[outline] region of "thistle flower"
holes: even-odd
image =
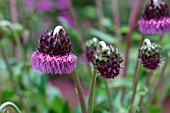
[[[161,51],[162,51],[160,46],[159,45],[155,43],[151,43],[149,39],[145,39],[144,42],[143,46],[140,48],[139,53],[139,57],[141,60],[141,62],[144,68],[145,67],[146,69],[153,70],[155,70],[158,66],[159,68],[159,64],[161,63],[161,57],[162,59],[161,55]]]
[[[87,41],[86,44],[86,52],[85,50],[86,54],[86,55],[88,62],[92,62],[93,60],[93,56],[97,48],[97,46],[99,42],[97,38],[93,38],[93,39]]]
[[[70,73],[74,70],[76,66],[76,62],[77,58],[73,53],[72,55],[72,46],[70,38],[67,35],[65,31],[61,26],[57,26],[54,30],[55,31],[48,31],[43,34],[38,40],[38,45],[39,43],[38,50],[33,53],[31,57],[31,66],[38,70],[42,72],[53,74],[66,74]]]
[[[97,50],[94,55],[94,59],[93,62],[94,67],[98,70],[101,75],[102,76],[107,79],[112,78],[114,78],[120,74],[121,65],[120,67],[120,65],[123,61],[122,54],[119,49],[110,45],[105,45],[107,44],[103,41],[100,41],[98,45]]]
[[[149,1],[146,6],[143,12],[143,17],[140,21],[139,19],[138,25],[139,23],[139,28],[140,32],[144,33],[145,34],[157,34],[170,33],[170,18],[168,12],[169,14],[168,10],[168,6],[161,0],[149,0]]]

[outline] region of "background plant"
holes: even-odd
[[[54,80],[61,80],[63,76],[59,77],[53,76],[47,76],[47,74],[38,72],[30,67],[30,57],[32,53],[38,47],[37,40],[44,31],[49,30],[59,24],[63,26],[71,39],[74,53],[78,56],[77,69],[82,83],[85,88],[89,88],[90,80],[89,72],[91,65],[87,66],[85,61],[83,58],[83,52],[85,48],[84,42],[92,37],[95,37],[121,49],[122,53],[127,53],[127,47],[129,55],[127,65],[123,69],[127,70],[125,78],[119,77],[108,81],[108,86],[111,90],[112,102],[115,113],[126,113],[129,108],[135,69],[138,53],[138,48],[139,50],[142,35],[139,31],[137,24],[137,20],[142,17],[141,12],[146,4],[147,0],[140,0],[136,2],[132,0],[127,1],[123,0],[87,0],[83,1],[75,0],[70,1],[66,0],[63,4],[62,0],[42,0],[38,1],[34,0],[25,1],[21,0],[0,0],[0,50],[1,48],[0,56],[0,104],[1,104],[7,101],[12,101],[21,109],[22,113],[73,113],[71,112],[80,113],[81,111],[79,103],[75,108],[70,108],[72,102],[67,101],[64,97],[61,90],[50,84],[51,79]],[[170,41],[169,34],[164,34],[162,35],[145,35],[144,38],[149,38],[153,42],[157,42],[162,48],[162,55],[164,60],[156,71],[149,71],[140,66],[139,75],[139,79],[134,103],[131,107],[135,111],[141,112],[146,106],[150,94],[153,88],[153,84],[158,77],[160,77],[159,86],[157,90],[154,94],[153,100],[149,109],[149,113],[161,113],[168,110],[166,108],[168,98],[170,93],[169,81],[170,77],[168,76],[170,73],[168,69],[170,64],[167,59],[169,59],[168,52],[170,48]],[[94,109],[94,113],[105,113],[109,112],[108,98],[106,93],[105,80],[97,76]],[[122,99],[122,90],[125,90],[124,99]],[[164,0],[164,1],[170,6],[169,0]],[[86,94],[86,103],[89,97]],[[16,5],[10,5],[16,1]],[[71,77],[68,79],[72,80]],[[66,88],[62,90],[67,90]]]

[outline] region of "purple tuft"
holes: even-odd
[[[168,10],[168,6],[161,0],[156,1],[152,0],[149,0],[143,12],[143,17],[138,23],[140,32],[144,33],[145,34],[157,34],[170,33],[170,19]]]
[[[76,67],[76,63],[77,57],[73,54],[71,53],[67,55],[62,56],[58,55],[55,55],[51,56],[47,54],[45,54],[41,53],[37,51],[33,53],[31,57],[31,66],[40,71],[43,72],[51,74],[68,74],[72,72]]]
[[[139,20],[138,25],[139,23],[139,28],[140,32],[144,33],[145,34],[157,34],[170,33],[170,17],[164,17],[166,18],[158,19],[148,19],[150,20],[143,19]]]

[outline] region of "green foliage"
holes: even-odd
[[[124,54],[127,43],[127,35],[130,31],[129,22],[132,7],[128,0],[116,0],[118,1],[120,21],[120,28],[118,28],[118,32],[122,40],[119,42],[115,33],[115,26],[114,22],[112,0],[102,0],[103,12],[104,17],[100,17],[99,21],[98,13],[102,15],[96,8],[96,4],[94,0],[73,0],[73,7],[75,12],[70,9],[61,9],[56,6],[48,11],[40,11],[31,7],[28,11],[25,2],[30,0],[17,0],[18,20],[17,24],[12,23],[12,16],[10,10],[9,0],[0,0],[0,104],[7,101],[11,101],[17,104],[23,113],[81,113],[81,107],[79,102],[72,108],[69,101],[68,97],[64,97],[59,86],[51,85],[49,78],[50,75],[43,73],[37,71],[30,66],[30,55],[38,48],[38,43],[37,39],[41,36],[42,33],[48,30],[52,30],[57,25],[62,25],[71,39],[73,52],[77,57],[77,66],[76,68],[79,74],[82,87],[83,85],[83,91],[87,93],[85,90],[89,90],[91,77],[89,73],[92,66],[90,63],[88,68],[86,60],[83,56],[85,53],[84,49],[86,40],[90,38],[95,37],[106,42],[107,43],[118,47]],[[137,59],[138,51],[142,35],[139,31],[136,23],[135,29],[132,34],[132,38],[129,53],[129,58],[128,67],[124,67],[122,63],[122,70],[120,76],[123,72],[123,69],[128,70],[125,78],[119,76],[113,80],[109,80],[109,87],[111,92],[113,107],[115,113],[126,113],[130,107],[134,111],[136,110],[140,113],[142,113],[146,106],[149,97],[158,74],[160,73],[165,62],[165,58],[170,48],[170,34],[163,34],[162,41],[158,42],[160,35],[145,35],[145,38],[149,38],[153,42],[157,42],[162,48],[162,56],[164,61],[157,70],[153,71],[148,75],[150,71],[145,69],[140,65],[139,75],[139,80],[133,105],[130,105],[130,102],[134,80],[134,75],[136,63],[139,59]],[[109,107],[108,103],[109,103],[103,78],[98,75],[97,80],[94,105],[94,113],[110,113]],[[166,93],[163,95],[164,101],[170,93],[169,79],[169,61],[168,65],[162,78],[160,88],[158,88],[156,93],[157,97],[153,100],[148,113],[162,113],[163,108],[157,105],[158,99],[162,96],[162,92]],[[121,102],[122,88],[126,88],[124,102]],[[64,19],[60,17],[62,11],[66,14],[66,18]],[[67,76],[62,76],[54,75],[54,79],[59,79]],[[76,90],[72,89],[68,86],[61,90]],[[88,95],[85,94],[86,106],[88,103]],[[140,98],[143,97],[143,100],[140,106],[138,106]],[[149,82],[149,86],[145,86],[148,78],[150,78]],[[72,76],[68,76],[69,81],[73,82]],[[19,48],[18,42],[23,50],[23,55]],[[76,94],[69,98],[77,97]],[[3,58],[4,53],[2,51],[3,49],[6,54]],[[138,16],[139,19],[141,17],[141,13]],[[33,12],[29,10],[33,8]],[[82,39],[84,42],[80,44]],[[6,58],[8,62],[4,62]],[[81,31],[77,31],[78,28]],[[67,81],[61,81],[64,83]]]

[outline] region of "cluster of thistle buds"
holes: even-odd
[[[113,78],[117,77],[120,73],[121,69],[121,66],[120,65],[123,61],[122,53],[120,51],[117,47],[114,47],[110,45],[105,45],[107,44],[103,41],[97,42],[99,41],[93,38],[92,40],[87,41],[86,53],[90,53],[85,55],[90,56],[92,56],[89,58],[93,58],[93,61],[92,62],[94,66],[94,68],[96,68],[102,77],[109,79],[109,78]],[[91,47],[93,48],[90,48]]]
[[[161,62],[162,57],[161,55],[162,51],[161,47],[157,44],[155,43],[151,43],[149,39],[145,39],[142,47],[140,48],[139,53],[139,57],[141,60],[142,65],[147,69],[152,70],[154,70],[159,67],[159,66]]]

